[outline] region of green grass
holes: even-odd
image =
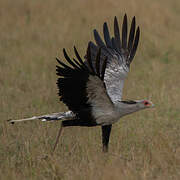
[[[2,0],[0,8],[0,113],[0,179],[6,180],[15,179],[27,180],[50,179],[75,179],[79,180],[92,179],[112,180],[117,179],[127,180],[154,179],[180,179],[180,70],[180,35],[179,30],[180,4],[178,0],[171,1],[165,0],[148,1],[138,0],[118,1],[110,0],[102,1],[90,0],[84,1],[80,0],[74,1],[56,0],[52,1],[36,0],[27,1],[19,0],[15,2]],[[123,118],[114,125],[110,141],[110,150],[108,154],[101,154],[101,134],[100,127],[92,128],[66,128],[55,153],[52,157],[51,152],[58,130],[59,122],[51,123],[34,122],[20,123],[13,126],[5,121],[10,118],[20,118],[49,113],[63,111],[67,109],[59,100],[57,93],[55,67],[56,63],[55,57],[63,58],[62,50],[64,46],[72,57],[74,44],[82,56],[85,54],[88,41],[93,39],[92,31],[95,27],[102,33],[103,22],[108,21],[112,33],[113,21],[115,14],[121,25],[124,13],[127,13],[129,21],[134,15],[141,30],[141,37],[137,53],[131,67],[131,71],[125,84],[124,99],[151,99],[156,108],[136,113]]]

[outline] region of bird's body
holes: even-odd
[[[107,151],[108,147],[112,124],[116,123],[121,117],[146,108],[152,107],[152,103],[146,100],[130,101],[122,101],[122,94],[124,82],[129,71],[130,65],[134,57],[138,45],[140,32],[138,27],[136,31],[135,17],[133,18],[129,34],[129,38],[127,38],[127,18],[125,14],[122,29],[122,39],[120,39],[120,35],[118,23],[116,17],[114,20],[114,37],[110,38],[108,27],[106,23],[104,23],[103,29],[105,44],[95,29],[94,34],[96,44],[89,42],[84,62],[74,47],[74,51],[77,59],[72,59],[69,57],[64,49],[64,56],[69,65],[64,64],[61,60],[57,59],[58,63],[57,70],[58,79],[57,83],[59,91],[60,101],[67,105],[69,111],[62,113],[57,113],[24,119],[23,120],[29,120],[40,119],[44,121],[61,120],[62,124],[58,137],[59,137],[62,129],[62,127],[75,126],[102,126],[102,135],[103,151]],[[16,122],[22,120],[12,120],[9,122]],[[54,150],[57,144],[57,139]]]

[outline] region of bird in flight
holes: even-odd
[[[65,49],[63,49],[64,56],[69,66],[57,58],[59,65],[56,66],[56,70],[58,77],[57,83],[60,99],[69,109],[69,111],[50,114],[17,120],[11,120],[8,122],[12,123],[38,119],[44,121],[50,121],[61,120],[62,122],[53,150],[54,151],[56,147],[63,128],[71,126],[85,126],[89,127],[96,126],[101,126],[102,132],[102,138],[103,152],[107,152],[112,125],[118,121],[122,117],[137,111],[152,107],[154,106],[150,100],[122,100],[122,94],[124,82],[130,69],[130,65],[135,55],[139,41],[140,31],[138,26],[136,30],[136,25],[135,16],[132,20],[130,28],[129,35],[128,34],[127,16],[125,14],[122,27],[122,34],[120,38],[119,26],[116,16],[114,19],[114,36],[110,38],[108,27],[106,21],[103,26],[104,42],[96,29],[94,31],[94,36],[96,44],[90,41],[88,45],[87,51],[84,62],[74,46],[74,51],[76,58],[71,59],[68,55]]]

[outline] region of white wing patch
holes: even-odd
[[[113,60],[112,58],[110,62],[108,62],[107,67],[105,73],[104,81],[105,81],[107,92],[114,104],[116,101],[120,101],[122,99],[122,95],[123,91],[124,81],[128,75],[129,69],[126,64],[127,63],[120,63],[119,59],[115,58]]]

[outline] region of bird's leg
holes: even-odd
[[[103,148],[103,152],[108,152],[108,149],[109,139],[111,131],[112,125],[104,125],[106,126],[102,126],[102,140]]]
[[[58,133],[55,144],[54,145],[53,150],[53,154],[56,148],[60,137],[62,132],[62,130],[64,127],[75,126],[87,126],[88,122],[89,121],[85,122],[87,121],[84,122],[83,120],[83,122],[78,119],[73,119],[69,120],[66,120],[62,121],[60,128],[58,132]]]
[[[59,141],[60,135],[61,137],[62,130],[64,126],[63,127],[63,123],[61,123],[61,125],[59,129],[58,133],[55,144],[54,143],[53,152],[53,154],[55,150]]]

